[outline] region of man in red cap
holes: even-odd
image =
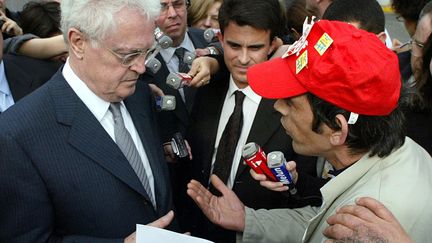
[[[378,199],[391,211],[414,242],[427,242],[430,237],[429,227],[432,222],[432,212],[428,209],[432,198],[432,159],[426,151],[404,134],[404,117],[401,107],[401,85],[397,56],[385,46],[375,35],[341,22],[322,20],[316,23],[306,26],[302,37],[287,51],[283,57],[253,66],[248,71],[249,84],[255,92],[264,97],[278,99],[274,108],[282,114],[281,122],[287,134],[291,136],[294,150],[300,154],[325,157],[334,167],[337,176],[321,188],[323,203],[321,207],[307,207],[296,209],[253,210],[244,206],[232,191],[225,187],[216,176],[212,176],[212,183],[222,194],[221,198],[214,196],[196,181],[191,181],[188,186],[188,193],[196,202],[211,221],[224,227],[239,232],[238,239],[242,242],[321,242],[327,238],[322,234],[329,224],[326,220],[342,206],[355,204],[356,198],[365,196]],[[403,240],[393,235],[373,235],[367,240],[376,240],[382,238],[393,242]]]

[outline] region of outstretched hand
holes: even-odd
[[[245,226],[245,207],[243,204],[233,191],[226,186],[216,175],[211,175],[211,182],[216,189],[221,192],[222,196],[220,197],[215,196],[200,183],[194,179],[186,186],[188,187],[187,192],[189,196],[193,199],[210,221],[226,229],[242,232]]]
[[[373,242],[377,240],[382,240],[382,242],[407,243],[412,242],[408,235],[394,216],[382,203],[372,198],[367,197],[363,197],[356,200],[356,205],[347,205],[337,210],[336,214],[329,217],[327,221],[330,226],[325,229],[323,233],[327,237],[331,239],[338,240],[346,239],[361,240],[367,242]],[[327,240],[326,243],[335,242],[332,240]]]

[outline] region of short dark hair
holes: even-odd
[[[403,17],[404,19],[416,22],[418,21],[420,13],[423,8],[429,0],[393,0],[392,2],[392,6],[396,13]]]
[[[24,6],[22,11],[20,15],[20,24],[22,28],[24,33],[31,33],[38,36],[42,38],[50,37],[61,33],[60,26],[60,20],[61,16],[60,12],[60,3],[52,1],[38,2],[34,1],[30,1]]]
[[[369,152],[371,156],[387,157],[394,149],[400,148],[404,143],[406,131],[405,130],[405,118],[401,104],[387,116],[375,116],[359,115],[357,122],[354,124],[348,124],[349,128],[347,137],[345,143],[348,147],[353,155]],[[321,125],[325,124],[332,129],[337,130],[341,128],[335,117],[339,114],[342,114],[348,121],[350,114],[350,112],[331,104],[308,92],[307,96],[314,116],[312,126],[312,130],[317,133],[321,133]]]
[[[286,3],[287,28],[291,33],[291,28],[295,29],[300,35],[303,33],[303,24],[306,18],[308,17],[312,17],[314,15],[306,9],[304,0],[292,0],[289,5]]]
[[[219,11],[219,23],[222,34],[224,33],[224,29],[228,26],[230,22],[234,22],[240,26],[250,26],[259,29],[266,30],[270,30],[270,37],[271,41],[274,37],[283,35],[286,33],[285,20],[284,16],[282,15],[283,11],[278,0],[224,0]]]
[[[322,19],[332,20],[336,20],[344,22],[356,22],[360,24],[360,29],[362,29],[372,33],[378,34],[384,31],[385,27],[385,18],[384,13],[379,3],[375,0],[334,0],[328,7],[323,15]]]

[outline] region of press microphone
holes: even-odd
[[[156,27],[154,31],[154,33],[155,39],[160,46],[164,49],[166,49],[172,46],[173,40],[167,35],[163,32],[162,31],[159,27]]]
[[[165,95],[163,96],[157,96],[156,99],[156,107],[158,111],[170,111],[175,109],[176,107],[176,101],[175,96],[169,95]]]
[[[160,69],[162,65],[160,61],[156,58],[156,56],[160,51],[163,48],[158,44],[157,44],[153,51],[152,50],[151,54],[146,57],[145,64],[146,68],[150,70],[153,74],[156,74]]]
[[[289,187],[289,191],[291,195],[295,195],[297,192],[297,190],[293,181],[291,173],[286,169],[285,164],[286,160],[283,153],[279,151],[275,151],[270,153],[267,155],[267,164],[271,171],[276,177],[278,181],[282,182],[285,185]]]
[[[183,158],[188,156],[189,154],[186,144],[186,143],[181,133],[179,132],[175,132],[177,133],[174,133],[172,138],[171,140],[171,144],[173,151],[179,158]]]
[[[266,175],[269,179],[273,181],[277,181],[277,179],[268,167],[267,164],[267,159],[265,153],[260,146],[253,142],[247,143],[249,144],[244,145],[242,152],[242,156],[245,162],[258,174],[262,174]]]
[[[184,63],[189,64],[187,65],[192,65],[192,63],[196,56],[194,53],[186,51],[183,58]]]
[[[167,76],[166,80],[166,84],[172,88],[177,89],[177,90],[184,87],[184,86],[190,82],[193,78],[192,76],[185,73],[171,73]]]
[[[217,41],[217,35],[220,31],[220,29],[209,28],[205,30],[203,36],[204,34],[204,39],[209,43]]]

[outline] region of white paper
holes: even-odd
[[[180,243],[213,243],[207,240],[183,234],[181,234],[171,231],[150,226],[138,224],[136,226],[136,243]]]

